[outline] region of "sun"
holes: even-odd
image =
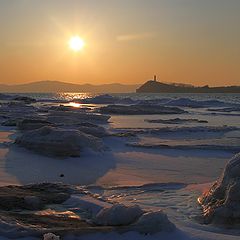
[[[85,45],[85,43],[83,39],[78,36],[74,36],[72,37],[71,37],[69,41],[69,45],[70,49],[71,49],[76,52],[77,52],[83,49]]]

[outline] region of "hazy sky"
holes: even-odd
[[[117,82],[124,83],[141,83],[150,78],[153,74],[157,74],[162,81],[191,83],[197,85],[235,85],[240,83],[240,0],[0,0],[0,82],[9,84],[22,83],[47,79],[78,83],[89,83],[96,84]],[[85,40],[86,46],[82,52],[75,53],[69,49],[68,44],[69,38],[74,35],[79,35]]]

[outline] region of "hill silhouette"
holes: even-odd
[[[207,86],[199,87],[195,87],[191,85],[179,84],[170,84],[164,83],[154,80],[149,80],[141,86],[135,91],[138,93],[240,93],[240,86],[232,86],[212,87]]]
[[[69,83],[58,81],[52,81],[46,80],[48,81],[41,81],[23,84],[15,85],[10,85],[0,84],[0,92],[16,93],[39,92],[41,93],[46,92],[50,93],[51,92],[84,92],[105,93],[120,93],[135,92],[136,88],[140,86],[136,84],[134,85],[126,85],[117,83],[109,84],[96,85],[88,84],[77,84]]]

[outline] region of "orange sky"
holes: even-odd
[[[123,1],[107,0],[62,0],[42,1],[28,0],[8,1],[0,1],[0,83],[11,84],[16,84],[42,80],[56,80],[75,83],[88,83],[95,84],[119,82],[128,84],[142,83],[151,78],[153,74],[157,74],[161,81],[190,83],[196,85],[203,85],[208,84],[212,86],[227,85],[240,85],[240,44],[239,12],[240,6],[240,1],[234,0],[199,0],[150,0],[146,1],[140,0]],[[68,42],[72,35],[79,35],[85,40],[86,45],[83,51],[76,53],[69,49]]]

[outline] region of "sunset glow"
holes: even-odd
[[[80,51],[84,48],[85,44],[84,40],[78,36],[73,36],[75,37],[71,37],[71,39],[69,41],[69,45],[70,49],[76,52]]]
[[[172,83],[184,83],[199,86],[208,85],[212,86],[239,85],[240,78],[239,65],[240,17],[239,13],[240,1],[234,0],[225,1],[221,0],[204,1],[190,0],[175,0],[167,1],[159,0],[139,1],[135,0],[129,1],[65,0],[39,1],[6,1],[0,3],[1,28],[0,61],[0,83],[13,85],[45,80],[55,80],[77,84],[90,83],[95,85],[115,83],[128,84],[141,84],[150,79],[153,74],[157,74],[161,81]]]

